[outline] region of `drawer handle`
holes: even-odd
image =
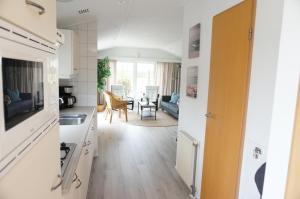
[[[39,14],[39,15],[43,15],[46,11],[44,7],[39,4],[34,2],[30,0],[26,0],[26,4],[37,8],[40,9]]]
[[[81,180],[78,178],[77,180],[79,183],[80,184],[76,186],[76,189],[78,189],[82,184]]]
[[[73,182],[72,180],[73,184],[78,178],[78,176],[75,172],[75,179],[73,179]]]
[[[51,188],[51,191],[54,191],[55,190],[62,185],[63,180],[61,176],[61,175],[56,176],[60,179],[59,183]]]
[[[86,142],[86,140],[83,145],[83,147],[85,147],[91,145],[91,141]]]

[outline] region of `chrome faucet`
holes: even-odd
[[[63,98],[59,98],[59,101],[62,103],[60,104],[64,104],[64,102]]]

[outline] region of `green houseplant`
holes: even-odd
[[[98,98],[98,105],[102,106],[97,108],[99,109],[103,109],[104,100],[103,97],[103,92],[106,86],[106,83],[108,78],[111,74],[110,68],[109,65],[109,59],[110,58],[106,57],[103,59],[98,60],[97,69],[97,80]]]

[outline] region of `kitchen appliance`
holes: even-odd
[[[73,107],[76,102],[76,97],[72,95],[73,87],[71,86],[60,86],[59,89],[59,98],[61,103],[60,104],[60,109],[71,108]]]
[[[57,120],[59,112],[58,105],[58,64],[55,45],[21,29],[5,21],[0,19],[0,176],[9,169],[6,168],[13,166],[12,161],[18,159],[34,144],[52,122]]]
[[[63,86],[62,89],[63,87],[63,92],[66,94],[72,94],[73,90],[73,87],[71,86]]]
[[[62,176],[64,176],[66,169],[68,166],[72,156],[75,150],[76,146],[76,144],[74,143],[63,143],[65,142],[61,143],[60,147],[61,155],[61,168]]]
[[[2,78],[4,101],[4,115],[5,129],[6,131],[12,128],[33,115],[44,109],[44,94],[43,63],[39,62],[2,57]]]

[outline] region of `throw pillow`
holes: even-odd
[[[13,90],[7,89],[8,96],[9,96],[12,103],[17,102],[23,100],[20,98],[20,94],[18,89],[17,88],[14,92]]]
[[[4,101],[6,105],[7,105],[11,104],[11,100],[9,96],[7,95],[4,96]]]
[[[169,102],[176,104],[179,98],[179,97],[174,91],[171,96],[171,100]]]

